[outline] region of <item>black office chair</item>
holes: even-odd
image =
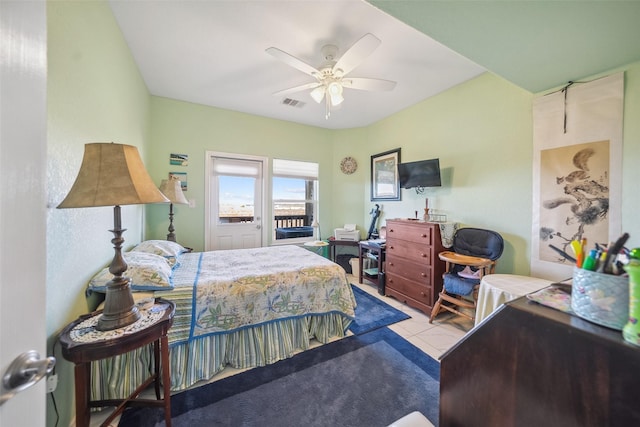
[[[460,307],[475,309],[480,281],[484,275],[494,273],[497,260],[502,254],[504,246],[504,241],[498,233],[489,230],[474,228],[461,228],[456,231],[453,238],[453,244],[450,251],[441,252],[438,256],[442,260],[446,262],[446,268],[443,277],[443,288],[432,310],[429,322],[431,323],[441,310],[446,310],[461,316],[474,320],[474,316],[459,310]]]

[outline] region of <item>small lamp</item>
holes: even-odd
[[[316,220],[314,220],[311,225],[314,229],[317,229],[317,240],[320,241],[321,239],[320,227],[320,223]]]
[[[129,325],[140,319],[140,313],[134,303],[130,287],[130,278],[122,276],[128,268],[121,251],[123,241],[122,234],[126,229],[121,229],[121,205],[170,202],[156,187],[146,170],[136,147],[128,145],[109,143],[90,143],[85,145],[84,157],[77,177],[69,193],[57,208],[77,208],[107,206],[114,206],[114,227],[111,231],[115,236],[111,241],[114,246],[115,254],[108,271],[115,277],[106,284],[106,295],[103,313],[98,320],[97,329],[103,331],[118,329]]]
[[[169,217],[170,223],[168,229],[169,233],[166,240],[176,242],[175,231],[173,224],[173,204],[190,204],[184,195],[184,194],[179,180],[173,178],[161,181],[160,191],[169,199],[170,203]]]

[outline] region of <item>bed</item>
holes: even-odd
[[[200,381],[209,380],[227,366],[241,369],[267,365],[292,356],[299,351],[308,349],[313,338],[322,343],[344,336],[355,315],[355,300],[351,286],[342,267],[309,250],[294,245],[235,250],[190,253],[173,241],[144,241],[124,255],[129,267],[127,275],[131,276],[135,300],[158,296],[176,303],[174,323],[169,333],[172,391],[184,390]],[[92,367],[92,397],[101,399],[125,397],[148,376],[151,350],[145,348],[95,363]],[[102,292],[110,276],[106,267],[91,280],[89,292]]]

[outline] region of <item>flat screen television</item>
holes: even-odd
[[[439,159],[431,159],[429,160],[424,160],[398,164],[398,170],[400,187],[405,189],[431,187],[441,186],[441,180],[439,163]]]

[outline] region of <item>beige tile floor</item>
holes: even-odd
[[[429,323],[429,317],[421,311],[412,308],[391,297],[382,296],[378,294],[377,287],[369,283],[359,284],[356,277],[349,275],[349,280],[371,295],[381,299],[386,303],[408,314],[411,318],[389,326],[389,328],[407,340],[433,358],[438,361],[440,356],[459,341],[473,326],[473,322],[462,317],[447,312],[439,314],[432,324]],[[93,414],[91,420],[91,427],[98,427],[110,413],[105,410]],[[242,372],[242,370],[227,368],[211,380],[215,381]],[[108,427],[116,427],[119,419],[115,419]]]
[[[467,332],[473,328],[473,321],[447,312],[440,313],[431,325],[428,316],[422,312],[412,308],[394,298],[379,295],[376,287],[368,284],[360,284],[359,287],[372,295],[381,299],[386,303],[408,314],[411,318],[389,326],[389,328],[436,360],[445,352],[459,341]],[[357,279],[353,279],[351,283],[357,284]]]

